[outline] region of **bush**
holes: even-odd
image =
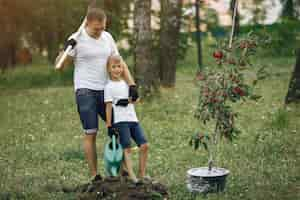
[[[249,32],[250,31],[254,31],[255,33],[264,34],[268,34],[271,38],[271,43],[269,47],[270,48],[265,48],[261,53],[266,56],[291,56],[295,54],[295,49],[299,48],[300,38],[300,21],[292,20],[284,20],[280,23],[275,23],[271,25],[263,25],[245,26],[241,27],[241,34],[244,34]]]

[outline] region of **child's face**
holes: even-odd
[[[123,71],[123,67],[120,61],[113,61],[110,63],[109,70],[110,74],[112,79],[120,79],[121,75]]]

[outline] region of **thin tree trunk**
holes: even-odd
[[[198,63],[199,71],[202,71],[203,64],[202,47],[202,42],[200,26],[200,0],[197,0],[195,5],[196,9],[196,17],[195,15],[196,21],[196,35],[197,47],[198,59]]]
[[[155,80],[156,82],[155,73],[152,61],[153,57],[151,52],[152,48],[151,20],[151,0],[135,0],[134,21],[134,32],[135,36],[134,40],[135,42],[134,57],[135,64],[134,71],[134,76],[136,81],[138,85],[142,90],[142,95],[146,95],[146,94],[150,93],[155,86]]]
[[[178,49],[180,30],[181,11],[182,5],[182,0],[166,0],[161,2],[161,21],[160,44],[160,58],[159,65],[160,77],[161,85],[165,87],[174,87],[176,79],[176,68]]]
[[[49,62],[49,63],[54,64],[55,59],[57,52],[58,47],[59,49],[59,44],[57,34],[58,33],[50,32],[47,35],[47,54],[48,52],[47,58]]]
[[[240,31],[240,16],[238,8],[238,6],[237,4],[237,9],[235,19],[234,35],[234,37],[238,36],[238,35]],[[233,21],[235,5],[237,0],[231,0],[230,9],[231,7],[232,17],[232,21]]]
[[[296,63],[293,74],[292,75],[289,86],[288,92],[286,97],[285,102],[287,104],[294,102],[300,102],[300,47],[298,50]]]

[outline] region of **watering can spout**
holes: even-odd
[[[111,169],[111,175],[113,176],[117,176],[118,175],[118,171],[116,167],[114,165]]]

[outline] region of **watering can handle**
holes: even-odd
[[[112,136],[112,142],[113,152],[117,151],[116,150],[116,136],[114,133]]]

